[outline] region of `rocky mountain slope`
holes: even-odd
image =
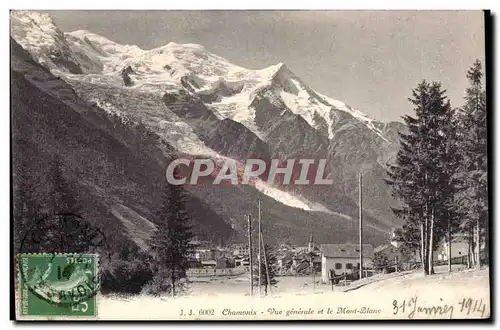
[[[47,15],[35,13],[12,12],[12,37],[39,62],[70,85],[80,99],[105,110],[108,116],[120,116],[141,123],[178,152],[192,156],[209,157],[218,161],[228,158],[243,161],[248,158],[279,159],[303,158],[328,159],[327,178],[334,180],[331,186],[301,186],[271,185],[261,182],[255,185],[228,187],[207,185],[189,186],[189,190],[222,217],[230,218],[234,227],[244,229],[243,216],[245,212],[255,213],[257,200],[262,200],[268,235],[272,241],[286,240],[297,244],[305,242],[312,232],[321,243],[336,240],[355,240],[357,233],[357,173],[364,172],[364,207],[367,226],[366,234],[373,243],[380,242],[395,223],[389,208],[391,201],[389,190],[383,181],[385,173],[384,166],[397,151],[397,131],[404,129],[399,122],[383,123],[374,120],[344,103],[315,92],[282,63],[260,70],[251,70],[240,67],[208,51],[201,45],[172,43],[150,50],[143,50],[136,46],[121,45],[88,31],[62,33]]]
[[[82,217],[105,232],[107,246],[115,250],[131,241],[144,248],[157,220],[155,213],[160,204],[159,197],[164,186],[163,182],[165,155],[173,152],[173,148],[139,125],[109,117],[105,111],[80,99],[65,81],[53,75],[45,68],[36,63],[27,52],[11,39],[11,110],[12,116],[13,198],[23,200],[29,194],[42,205],[50,199],[50,162],[56,157],[62,161],[64,176],[72,186],[81,207]],[[193,218],[195,233],[202,238],[223,242],[237,236],[227,220],[211,210],[205,202],[189,193],[187,208]],[[14,209],[16,233],[21,236],[27,229],[21,227],[22,223],[30,220],[23,218],[21,209]]]

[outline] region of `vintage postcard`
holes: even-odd
[[[10,55],[12,198],[12,270],[16,320],[362,320],[491,319],[490,219],[488,150],[490,97],[491,61],[488,54],[489,11],[288,11],[283,10],[223,11],[138,11],[14,10],[10,12]]]

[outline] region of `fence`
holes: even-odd
[[[245,269],[237,269],[231,268],[217,269],[191,268],[186,271],[187,276],[190,277],[202,277],[225,276],[236,276],[241,275],[245,273]]]
[[[451,258],[451,264],[460,264],[467,265],[467,263],[468,255],[464,255],[460,256]],[[485,252],[484,250],[480,252],[481,263],[484,264],[488,264],[489,262],[488,257],[487,259],[486,250]],[[434,265],[445,265],[449,264],[447,260],[440,260],[434,262]]]
[[[359,270],[356,270],[351,273],[344,274],[332,276],[331,272],[329,278],[330,283],[335,284],[339,284],[343,282],[350,281],[354,281],[359,280]],[[374,275],[374,270],[363,270],[363,278],[370,277]]]

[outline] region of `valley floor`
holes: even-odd
[[[354,282],[346,286],[335,286],[333,292],[329,284],[317,284],[313,286],[312,277],[278,277],[279,284],[268,297],[257,298],[258,290],[254,289],[254,297],[249,297],[249,280],[244,277],[222,280],[191,283],[188,295],[174,298],[166,297],[159,298],[144,296],[125,298],[108,296],[100,297],[99,312],[99,319],[172,319],[197,320],[278,319],[392,319],[445,318],[489,318],[490,307],[489,269],[475,271],[456,268],[449,274],[445,266],[436,267],[436,275],[426,276],[418,271],[380,275]]]

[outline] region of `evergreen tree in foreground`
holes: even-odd
[[[482,235],[484,237],[485,251],[489,251],[488,222],[487,156],[487,128],[486,95],[482,83],[483,74],[481,62],[477,60],[469,70],[467,74],[470,86],[466,91],[465,104],[461,112],[461,133],[460,137],[462,142],[460,153],[462,157],[460,176],[461,183],[460,192],[460,206],[464,217],[460,225],[462,231],[468,236],[471,252],[475,251],[472,259],[478,268],[480,267],[480,259],[479,255]]]
[[[162,205],[158,213],[159,221],[155,232],[151,241],[151,246],[154,262],[153,268],[158,281],[168,280],[170,285],[170,292],[173,296],[177,295],[180,284],[180,280],[186,278],[186,271],[188,267],[189,256],[192,250],[190,242],[193,236],[191,231],[190,218],[186,210],[186,206],[187,198],[186,193],[181,186],[166,184],[164,189]]]
[[[400,133],[400,149],[397,154],[395,164],[389,166],[387,183],[392,187],[393,196],[400,200],[402,206],[398,209],[394,209],[396,216],[403,218],[406,223],[406,230],[412,231],[403,236],[419,238],[420,242],[411,242],[411,246],[419,245],[423,270],[425,274],[433,274],[433,253],[444,236],[448,227],[448,215],[453,212],[453,203],[449,203],[453,196],[452,168],[456,164],[455,160],[450,158],[452,148],[450,144],[455,143],[453,124],[454,113],[439,83],[429,83],[423,80],[413,92],[413,98],[408,99],[414,106],[416,117],[407,116],[403,117],[408,129],[408,133]]]

